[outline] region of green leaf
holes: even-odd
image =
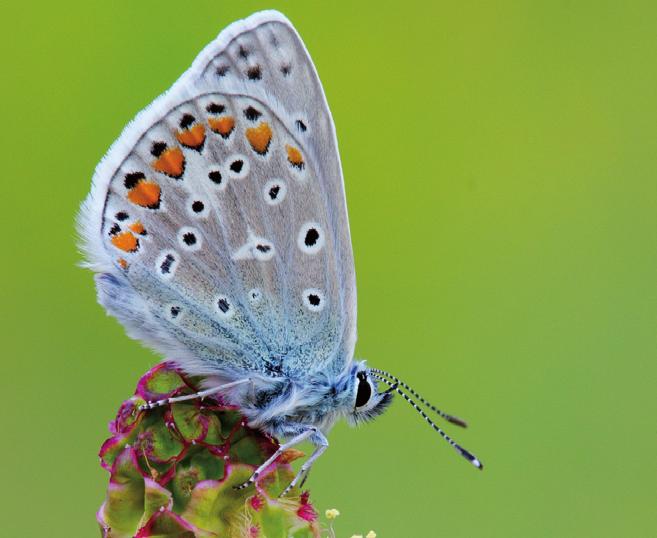
[[[223,439],[227,439],[232,436],[240,436],[239,438],[243,437],[245,433],[243,428],[238,428],[238,424],[244,419],[238,411],[228,410],[222,413],[221,428],[221,435]]]
[[[266,459],[265,454],[259,441],[250,436],[248,437],[244,437],[238,441],[231,444],[229,454],[231,461],[253,465],[258,465]]]
[[[145,489],[144,478],[138,467],[134,452],[131,448],[127,448],[116,458],[106,499],[101,509],[103,522],[117,533],[126,533],[131,536],[136,532],[144,511],[144,497]]]
[[[207,479],[218,480],[222,479],[224,476],[225,462],[222,457],[217,456],[205,450],[199,450],[191,456],[191,461],[193,465],[203,471],[203,480]]]
[[[138,395],[148,400],[153,400],[165,398],[175,391],[188,387],[187,386],[180,374],[173,369],[167,367],[167,363],[162,363],[152,369],[141,379],[137,389]]]
[[[211,534],[202,532],[197,532],[182,518],[176,514],[167,510],[156,512],[141,531],[136,535],[136,538],[197,538],[211,536]]]
[[[260,518],[262,534],[268,538],[288,538],[288,532],[293,523],[293,516],[281,507],[273,504],[266,504],[261,511]]]
[[[201,420],[201,413],[196,405],[192,403],[175,403],[170,406],[173,419],[178,430],[185,440],[190,441],[199,439],[204,436],[204,426]]]
[[[247,489],[237,490],[233,487],[240,484],[249,478],[252,472],[251,467],[239,465],[232,465],[230,471],[230,475],[222,482],[208,480],[199,483],[192,493],[192,497],[182,515],[185,519],[200,528],[221,534],[227,534],[232,525],[244,512],[247,499],[253,494]]]
[[[217,415],[213,413],[204,413],[203,414],[206,420],[207,431],[203,442],[210,445],[221,445],[224,441],[221,434],[222,423]]]
[[[146,523],[155,513],[160,511],[161,508],[167,509],[171,505],[172,497],[171,493],[152,479],[144,478],[145,490],[144,512],[141,521],[142,525]]]
[[[260,479],[260,486],[267,494],[271,498],[277,498],[281,494],[294,478],[295,474],[289,465],[280,465]],[[298,495],[298,488],[293,488],[286,497],[291,498]]]
[[[194,454],[190,457],[189,455],[177,466],[175,475],[170,485],[174,495],[174,509],[178,512],[184,510],[192,496],[192,492],[198,483],[205,480],[219,480],[223,478],[224,472],[224,458],[218,457],[199,447],[193,447]]]
[[[161,463],[168,462],[179,456],[185,447],[184,443],[180,440],[172,429],[167,427],[163,420],[159,423],[155,422],[144,428],[139,435],[135,445],[139,447],[141,452],[154,461]]]

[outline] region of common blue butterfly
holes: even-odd
[[[95,170],[91,193],[81,207],[79,226],[88,267],[94,270],[99,302],[126,327],[127,333],[167,356],[190,374],[204,376],[207,389],[197,394],[148,404],[146,408],[219,392],[248,418],[250,425],[289,440],[242,485],[251,484],[282,450],[309,439],[316,447],[289,487],[305,477],[313,462],[329,446],[325,434],[340,417],[356,423],[382,414],[396,392],[409,402],[462,456],[481,469],[480,461],[449,438],[410,397],[457,425],[465,423],[436,409],[397,377],[353,359],[356,336],[356,282],[342,174],[333,121],[316,71],[304,45],[291,23],[277,11],[263,11],[230,25],[200,53],[187,72],[128,125]],[[388,387],[379,392],[378,381]]]

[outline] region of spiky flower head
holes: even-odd
[[[297,538],[319,538],[318,516],[310,503],[308,493],[294,489],[284,498],[277,497],[295,476],[289,463],[304,454],[295,450],[287,451],[271,465],[255,486],[236,491],[235,486],[247,480],[256,468],[277,450],[279,442],[257,430],[249,428],[238,410],[222,401],[220,396],[209,396],[204,401],[190,400],[143,411],[138,407],[146,402],[198,392],[200,380],[184,375],[170,363],[161,363],[153,368],[140,379],[134,396],[122,404],[115,419],[109,425],[111,436],[102,446],[100,452],[101,466],[111,473],[106,498],[96,515],[104,538],[159,537],[194,538],[198,537],[255,538],[282,536]]]

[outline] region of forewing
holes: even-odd
[[[197,374],[235,369],[294,375],[320,370],[339,372],[351,361],[355,339],[356,294],[353,263],[342,176],[332,119],[316,71],[299,36],[286,18],[275,12],[261,12],[228,27],[199,56],[177,83],[145,110],[126,129],[96,170],[92,192],[83,206],[80,219],[89,265],[98,272],[97,281],[100,302],[125,325],[128,331]]]

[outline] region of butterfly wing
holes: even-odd
[[[99,273],[96,277],[99,301],[126,326],[128,333],[175,360],[192,373],[207,374],[234,369],[300,376],[318,370],[337,373],[351,363],[355,341],[356,294],[355,278],[343,182],[334,127],[319,78],[304,45],[289,21],[278,12],[266,11],[230,25],[199,56],[174,86],[138,115],[117,140],[95,172],[92,191],[81,210],[79,226],[89,266]]]

